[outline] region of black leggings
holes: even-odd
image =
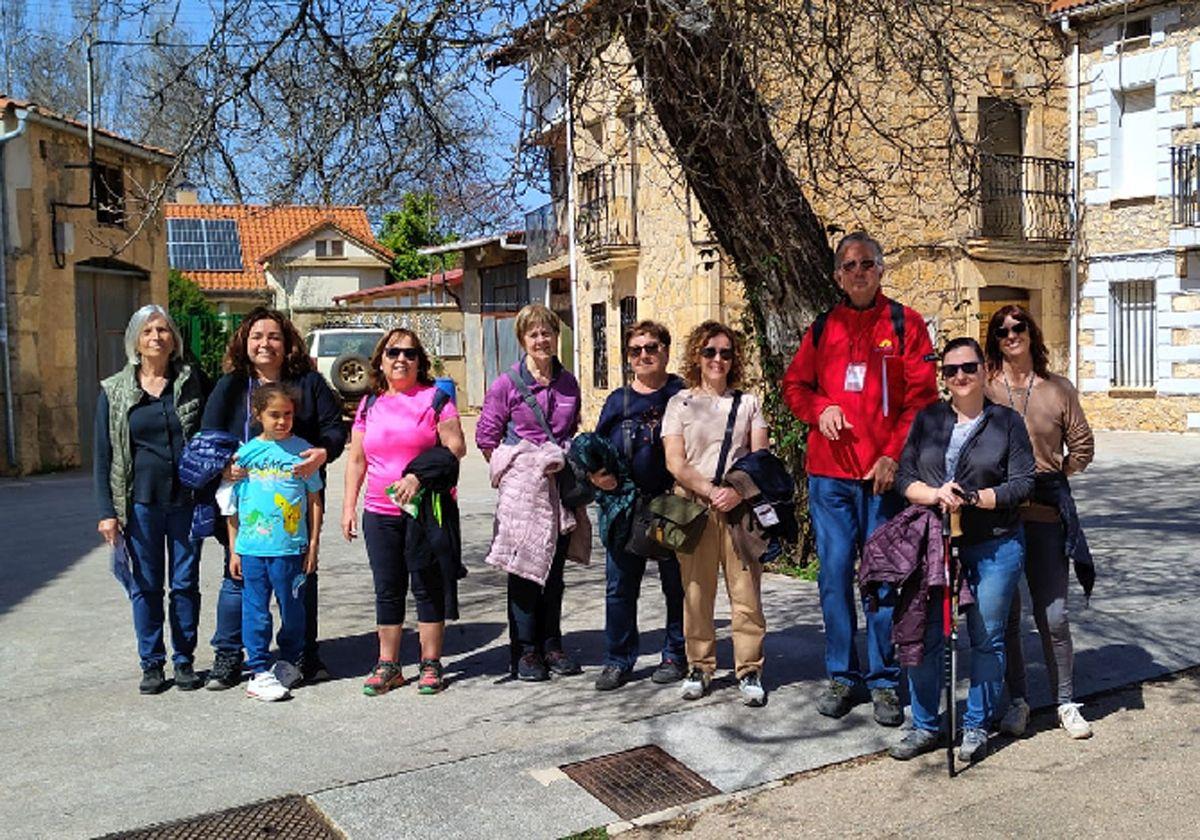
[[[403,625],[405,615],[405,601],[410,582],[416,604],[418,621],[425,623],[445,622],[446,616],[445,589],[440,568],[437,564],[410,573],[407,566],[405,546],[406,517],[383,515],[364,510],[362,522],[362,530],[373,575],[376,603],[376,621],[379,626]]]

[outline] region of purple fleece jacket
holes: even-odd
[[[503,442],[515,443],[522,439],[538,445],[547,442],[545,431],[506,372],[495,379],[488,389],[477,425],[475,438],[477,447],[485,451],[493,450]],[[560,445],[569,440],[578,429],[580,414],[580,389],[576,378],[555,359],[550,383],[544,386],[537,383],[529,372],[523,357],[513,366],[539,405]]]

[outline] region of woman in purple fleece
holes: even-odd
[[[525,399],[513,376],[519,378],[525,390],[533,396],[558,445],[566,444],[578,429],[580,413],[580,390],[576,378],[562,366],[555,354],[559,344],[560,320],[543,304],[529,304],[518,313],[515,324],[516,334],[525,354],[510,370],[498,376],[488,389],[476,430],[476,445],[488,460],[500,444],[514,445],[524,440],[539,446],[550,440],[540,419]],[[551,672],[561,675],[579,674],[582,668],[562,650],[561,617],[564,588],[564,569],[570,535],[559,538],[545,586],[509,573],[507,592],[512,668],[520,681],[545,681]]]

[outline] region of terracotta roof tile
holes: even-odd
[[[205,291],[263,291],[267,288],[263,262],[271,255],[315,233],[325,226],[332,226],[354,241],[390,262],[393,254],[376,241],[364,209],[360,206],[169,204],[163,205],[166,219],[228,219],[236,221],[241,242],[243,270],[239,272],[189,270],[185,273]]]
[[[335,303],[340,302],[367,300],[380,297],[385,297],[400,291],[425,289],[429,286],[445,285],[449,287],[461,286],[463,282],[463,269],[457,268],[443,272],[439,271],[424,277],[411,279],[386,285],[338,295],[333,298]]]

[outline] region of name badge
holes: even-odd
[[[865,384],[866,368],[866,362],[860,363],[851,363],[847,366],[845,375],[844,388],[845,392],[862,392]]]
[[[770,504],[763,502],[753,507],[753,510],[759,522],[764,528],[773,526],[779,524],[779,520],[778,516]]]

